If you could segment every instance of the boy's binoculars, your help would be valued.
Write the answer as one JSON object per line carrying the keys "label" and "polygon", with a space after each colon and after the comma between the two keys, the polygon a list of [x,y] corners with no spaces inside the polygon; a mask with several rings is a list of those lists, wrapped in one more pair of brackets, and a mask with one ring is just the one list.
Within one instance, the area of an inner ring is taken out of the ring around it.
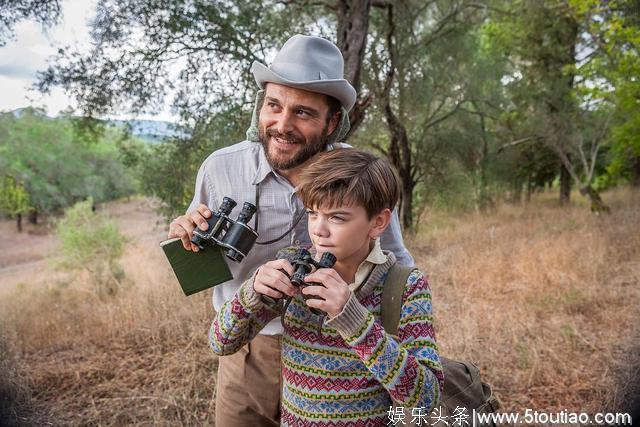
{"label": "boy's binoculars", "polygon": [[244,203],[241,211],[236,220],[230,219],[229,214],[237,204],[234,200],[228,197],[224,197],[218,211],[213,213],[211,217],[207,221],[208,225],[208,229],[204,231],[196,227],[193,232],[192,243],[202,250],[209,246],[217,245],[223,247],[226,256],[236,262],[240,262],[249,252],[253,246],[258,236],[257,232],[247,224],[251,219],[256,211],[256,206],[248,202]]}
{"label": "boy's binoculars", "polygon": [[[336,258],[331,252],[324,252],[319,261],[315,261],[308,250],[300,248],[292,258],[286,254],[278,257],[280,259],[287,259],[292,265],[294,270],[293,274],[289,277],[285,270],[279,270],[288,276],[292,284],[297,287],[302,288],[309,286],[322,286],[321,284],[312,282],[305,282],[305,278],[314,268],[332,268],[336,261]],[[278,304],[279,300],[273,298],[262,294],[262,301],[266,304],[272,307]],[[327,315],[324,311],[314,308],[309,308],[314,314],[322,316]],[[320,297],[309,295],[304,295],[305,301],[311,299],[321,299]]]}

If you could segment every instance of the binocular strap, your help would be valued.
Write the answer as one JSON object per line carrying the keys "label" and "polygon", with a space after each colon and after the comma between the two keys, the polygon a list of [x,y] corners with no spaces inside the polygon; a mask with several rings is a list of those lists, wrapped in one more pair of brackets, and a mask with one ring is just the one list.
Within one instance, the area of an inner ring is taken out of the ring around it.
{"label": "binocular strap", "polygon": [[[293,230],[298,224],[300,222],[306,211],[303,209],[294,219],[291,227],[278,237],[274,239],[266,241],[256,241],[255,244],[260,245],[266,245],[270,244],[275,243],[281,240]],[[256,190],[255,203],[256,208],[255,219],[255,223],[254,228],[257,233],[259,233],[258,225],[259,209],[259,182],[256,186]]]}

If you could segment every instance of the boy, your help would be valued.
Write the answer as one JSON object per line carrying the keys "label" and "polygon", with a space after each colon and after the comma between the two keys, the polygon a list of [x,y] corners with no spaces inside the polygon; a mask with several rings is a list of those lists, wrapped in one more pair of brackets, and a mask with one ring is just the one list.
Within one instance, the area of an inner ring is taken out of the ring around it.
{"label": "boy", "polygon": [[[325,252],[331,252],[337,260],[333,268],[321,268],[305,277],[305,282],[323,285],[304,287],[301,292],[288,281],[294,269],[286,259],[271,260],[259,268],[251,279],[243,284],[233,299],[224,304],[213,323],[209,335],[211,346],[218,355],[233,354],[255,336],[264,325],[277,316],[282,316],[284,330],[282,345],[282,425],[312,426],[387,425],[390,406],[421,407],[426,415],[438,402],[443,387],[443,376],[432,324],[430,288],[422,273],[414,268],[404,287],[401,316],[397,337],[387,334],[380,323],[382,286],[390,268],[395,262],[395,256],[380,249],[378,238],[389,224],[392,211],[399,198],[399,180],[389,164],[364,151],[348,148],[322,153],[302,174],[297,193],[308,210],[308,228],[317,260]],[[277,299],[291,297],[290,303],[271,306],[264,303],[262,295]],[[313,314],[310,307],[327,312],[326,318]],[[305,301],[304,296],[317,297]]]}

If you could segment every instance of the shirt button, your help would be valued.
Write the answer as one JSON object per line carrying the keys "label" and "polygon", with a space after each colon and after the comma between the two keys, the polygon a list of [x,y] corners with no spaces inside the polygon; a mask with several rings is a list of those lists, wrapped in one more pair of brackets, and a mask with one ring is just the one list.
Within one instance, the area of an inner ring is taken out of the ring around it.
{"label": "shirt button", "polygon": [[297,239],[294,241],[294,245],[298,246],[299,244],[300,246],[300,240]]}

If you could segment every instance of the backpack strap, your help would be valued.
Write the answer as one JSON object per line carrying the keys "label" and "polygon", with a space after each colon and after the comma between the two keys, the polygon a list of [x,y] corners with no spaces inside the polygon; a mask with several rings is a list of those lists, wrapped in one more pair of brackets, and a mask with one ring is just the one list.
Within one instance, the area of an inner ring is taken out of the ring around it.
{"label": "backpack strap", "polygon": [[381,318],[382,325],[387,333],[393,335],[397,334],[401,312],[402,304],[402,298],[406,285],[409,276],[414,269],[414,267],[403,266],[395,263],[389,270],[384,282],[382,291]]}

